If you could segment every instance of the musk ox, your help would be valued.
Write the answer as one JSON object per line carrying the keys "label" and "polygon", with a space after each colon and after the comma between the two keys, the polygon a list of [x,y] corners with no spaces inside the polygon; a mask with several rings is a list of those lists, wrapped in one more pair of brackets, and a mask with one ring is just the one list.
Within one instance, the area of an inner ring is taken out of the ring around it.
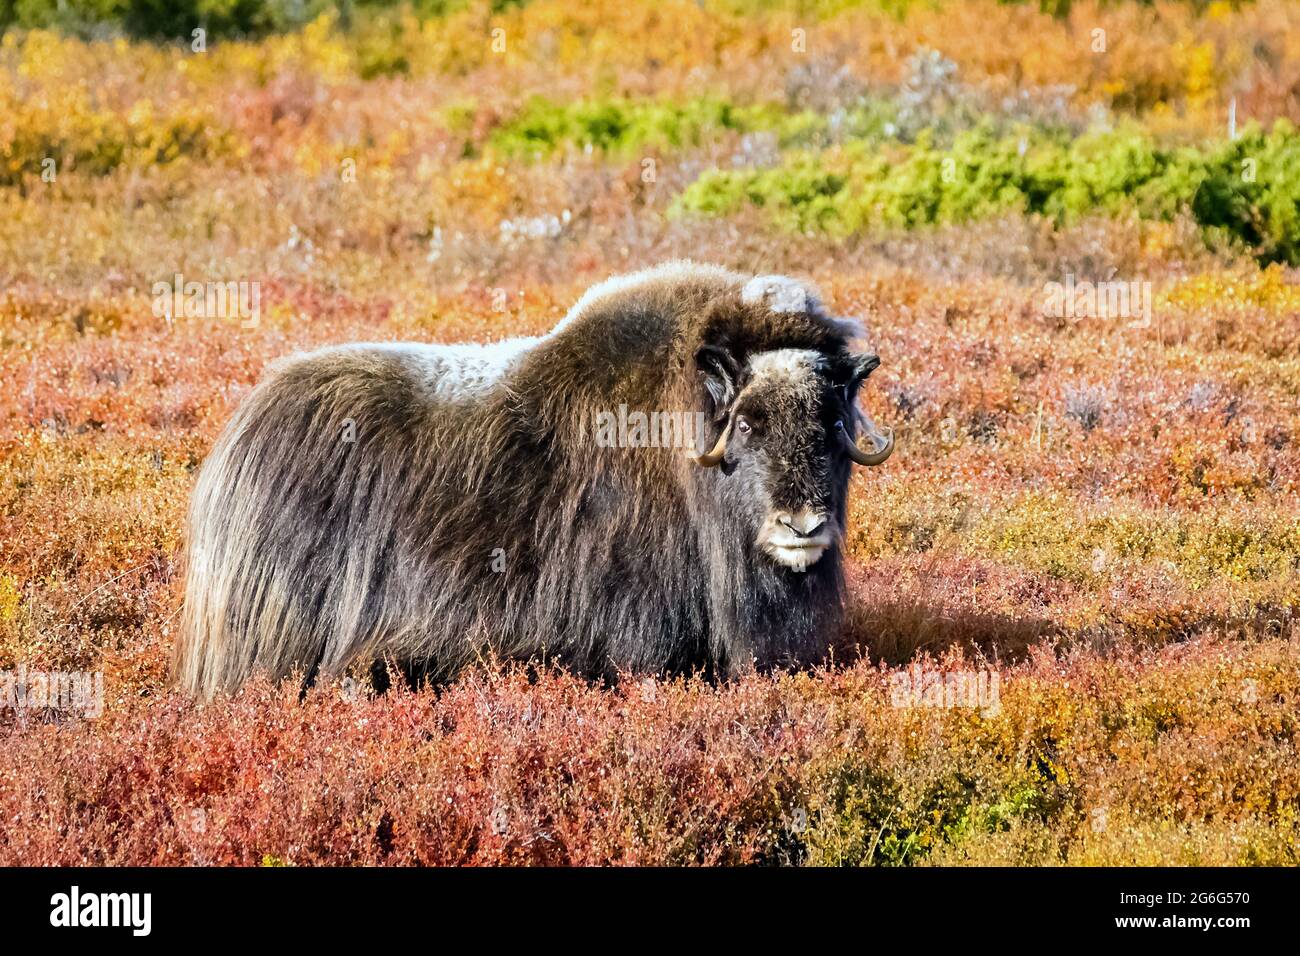
{"label": "musk ox", "polygon": [[[879,465],[894,448],[856,407],[857,391],[880,359],[849,350],[859,324],[829,315],[813,291],[788,277],[746,277],[716,267],[674,263],[595,285],[548,335],[487,345],[350,344],[294,357],[273,368],[239,408],[201,468],[189,514],[185,603],[174,665],[178,685],[199,699],[235,689],[251,674],[329,676],[366,662],[390,660],[412,677],[443,681],[475,659],[546,659],[599,679],[623,672],[699,672],[723,679],[756,667],[803,664],[822,656],[839,620],[842,601],[841,545],[851,464]],[[647,436],[646,413],[688,413],[665,420],[701,423],[696,448],[683,449]],[[616,412],[634,426],[597,442],[597,424]],[[857,444],[863,430],[875,448]]]}

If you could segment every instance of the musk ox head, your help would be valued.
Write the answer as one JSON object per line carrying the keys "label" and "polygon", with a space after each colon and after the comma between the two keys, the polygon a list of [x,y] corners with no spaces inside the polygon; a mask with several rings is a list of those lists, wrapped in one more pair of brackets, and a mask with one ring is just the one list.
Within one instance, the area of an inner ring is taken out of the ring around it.
{"label": "musk ox head", "polygon": [[[840,344],[826,348],[768,348],[748,351],[710,342],[697,350],[694,363],[703,380],[713,420],[720,431],[713,448],[695,458],[698,465],[719,470],[714,487],[721,509],[746,524],[757,552],[777,565],[805,572],[839,541],[844,529],[847,489],[852,464],[879,465],[893,452],[893,437],[879,435],[857,405],[858,389],[881,362],[876,355],[851,351]],[[743,301],[779,312],[799,311],[824,315],[814,292],[783,277],[759,277],[744,287]],[[875,446],[867,451],[857,445],[860,432]]]}

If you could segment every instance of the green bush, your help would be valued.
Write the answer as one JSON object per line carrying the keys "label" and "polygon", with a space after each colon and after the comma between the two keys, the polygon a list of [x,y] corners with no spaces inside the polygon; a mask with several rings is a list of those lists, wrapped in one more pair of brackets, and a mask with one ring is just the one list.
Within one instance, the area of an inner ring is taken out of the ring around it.
{"label": "green bush", "polygon": [[1062,133],[1028,128],[1019,136],[994,133],[987,126],[958,134],[948,150],[937,149],[924,134],[915,144],[855,142],[822,152],[800,152],[772,169],[718,170],[701,175],[676,201],[673,212],[723,216],[747,205],[764,208],[776,223],[791,229],[844,235],[876,228],[904,228],[978,220],[1010,212],[1042,215],[1063,223],[1098,212],[1167,220],[1184,208],[1210,233],[1226,235],[1250,245],[1261,260],[1300,263],[1300,138],[1291,124],[1280,120],[1268,134],[1254,126],[1237,140],[1200,147],[1167,147],[1134,130],[1092,133],[1072,139]]}
{"label": "green bush", "polygon": [[824,127],[824,118],[807,111],[791,113],[776,105],[738,106],[719,99],[701,97],[678,103],[621,99],[595,100],[560,103],[536,96],[526,103],[521,112],[492,134],[491,146],[509,156],[544,156],[566,148],[590,148],[608,153],[625,153],[636,149],[694,146],[723,131],[749,132],[772,131],[784,141],[807,141]]}

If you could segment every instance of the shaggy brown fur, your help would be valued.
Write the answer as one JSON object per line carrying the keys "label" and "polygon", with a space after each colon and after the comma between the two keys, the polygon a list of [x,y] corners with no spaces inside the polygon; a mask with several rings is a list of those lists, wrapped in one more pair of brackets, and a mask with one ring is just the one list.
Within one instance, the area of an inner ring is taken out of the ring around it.
{"label": "shaggy brown fur", "polygon": [[[342,346],[290,359],[272,370],[238,410],[202,467],[189,514],[185,608],[174,661],[177,683],[199,699],[237,688],[251,673],[336,675],[353,662],[389,658],[433,680],[445,679],[488,652],[504,659],[550,658],[589,675],[697,670],[727,677],[757,666],[804,663],[822,654],[841,613],[840,553],[849,463],[835,441],[835,422],[851,418],[857,387],[877,360],[846,351],[856,324],[828,316],[812,294],[794,309],[745,277],[710,267],[674,264],[592,289],[553,332],[516,348]],[[677,449],[600,447],[592,438],[595,417],[622,404],[636,410],[704,410],[709,424],[706,447],[732,427],[723,466],[705,469]],[[756,541],[776,509],[812,508],[828,515],[829,548],[803,572],[774,560]]]}

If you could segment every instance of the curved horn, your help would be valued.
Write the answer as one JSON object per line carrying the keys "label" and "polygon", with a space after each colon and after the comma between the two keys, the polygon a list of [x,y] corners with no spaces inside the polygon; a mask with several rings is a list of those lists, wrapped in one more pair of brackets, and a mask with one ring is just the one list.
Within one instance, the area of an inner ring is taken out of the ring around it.
{"label": "curved horn", "polygon": [[[845,445],[846,451],[852,460],[858,464],[866,466],[876,466],[881,464],[891,456],[895,446],[894,436],[892,430],[885,436],[875,436],[877,448],[874,452],[864,452],[849,435],[842,421],[836,424]],[[875,429],[865,429],[869,434]],[[864,422],[866,417],[860,416]]]}
{"label": "curved horn", "polygon": [[732,423],[728,421],[712,450],[694,458],[695,463],[703,467],[716,467],[721,463],[725,455],[727,441]]}

